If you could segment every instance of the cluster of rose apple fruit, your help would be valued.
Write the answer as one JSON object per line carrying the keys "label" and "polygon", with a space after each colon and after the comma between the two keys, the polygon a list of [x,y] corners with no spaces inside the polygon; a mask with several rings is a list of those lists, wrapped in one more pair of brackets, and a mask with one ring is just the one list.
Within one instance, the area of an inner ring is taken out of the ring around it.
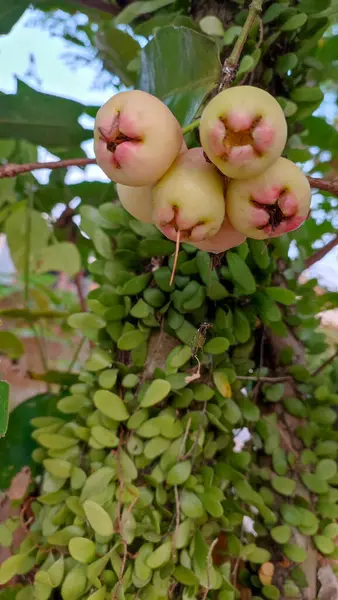
{"label": "cluster of rose apple fruit", "polygon": [[258,239],[280,236],[299,227],[309,215],[311,192],[307,178],[295,164],[281,156],[287,137],[287,125],[282,109],[276,100],[266,91],[250,86],[239,86],[222,91],[210,101],[203,111],[200,122],[201,148],[187,149],[179,123],[167,106],[154,96],[137,90],[118,93],[100,108],[96,117],[94,137],[96,161],[107,176],[116,183],[120,201],[127,211],[141,221],[154,223],[169,240],[188,242],[203,250],[218,253],[241,243],[247,237]]}

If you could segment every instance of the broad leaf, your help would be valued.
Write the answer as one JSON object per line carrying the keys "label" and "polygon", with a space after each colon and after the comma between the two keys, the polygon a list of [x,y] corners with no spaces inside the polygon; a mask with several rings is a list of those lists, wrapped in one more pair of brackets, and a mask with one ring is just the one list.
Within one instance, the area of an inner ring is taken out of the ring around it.
{"label": "broad leaf", "polygon": [[[135,72],[128,69],[129,64],[138,54],[140,47],[136,40],[129,34],[117,28],[110,24],[105,24],[99,31],[96,36],[96,42],[104,67],[111,73],[118,76],[123,83],[128,86],[135,84],[136,78]],[[133,7],[137,2],[128,6],[127,9]]]}
{"label": "broad leaf", "polygon": [[141,52],[141,71],[139,83],[140,88],[162,99],[169,107],[183,126],[191,122],[207,94],[216,85],[220,70],[220,63],[216,43],[205,36],[185,27],[163,27]]}
{"label": "broad leaf", "polygon": [[37,272],[41,273],[49,271],[62,271],[71,276],[75,275],[80,270],[81,266],[80,254],[77,248],[74,244],[67,242],[62,242],[60,243],[51,245],[43,249],[41,255],[38,259]]}
{"label": "broad leaf", "polygon": [[32,143],[51,148],[79,146],[81,142],[90,137],[89,133],[80,126],[78,119],[85,111],[85,107],[80,103],[67,99],[38,92],[18,79],[17,94],[0,94],[0,131],[1,138],[7,138],[24,139]]}
{"label": "broad leaf", "polygon": [[[49,235],[49,229],[46,221],[39,212],[32,210],[29,219],[27,214],[28,208],[24,203],[13,212],[7,220],[5,226],[5,231],[13,262],[18,270],[22,271],[25,265],[27,250],[29,247],[30,262],[34,264],[42,249],[46,246]],[[27,239],[28,233],[27,228],[30,227],[29,240]]]}
{"label": "broad leaf", "polygon": [[9,384],[4,381],[0,381],[0,438],[5,435],[7,430],[8,424],[8,416],[9,394]]}
{"label": "broad leaf", "polygon": [[[33,429],[30,423],[30,418],[41,416],[61,416],[56,407],[56,405],[60,397],[49,394],[40,394],[27,400],[18,406],[10,413],[7,434],[3,439],[0,439],[0,463],[2,466],[0,474],[0,489],[6,489],[9,485],[12,478],[23,466],[30,466],[34,475],[38,470],[38,465],[34,463],[31,455],[33,450],[37,447],[37,443],[31,436]],[[68,417],[62,415],[63,419]]]}
{"label": "broad leaf", "polygon": [[6,0],[0,0],[0,35],[4,35],[9,33],[11,29],[16,23],[20,18],[26,9],[30,5],[26,0],[21,0],[10,2]]}
{"label": "broad leaf", "polygon": [[139,16],[152,13],[174,2],[174,0],[138,0],[127,5],[119,14],[115,19],[115,24],[128,24],[130,23]]}

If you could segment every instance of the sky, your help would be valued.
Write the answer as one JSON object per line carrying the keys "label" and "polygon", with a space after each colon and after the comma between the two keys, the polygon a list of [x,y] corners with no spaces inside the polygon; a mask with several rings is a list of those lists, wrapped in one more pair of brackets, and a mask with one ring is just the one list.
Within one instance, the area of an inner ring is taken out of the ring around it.
{"label": "sky", "polygon": [[[94,83],[97,73],[97,64],[83,65],[75,69],[68,66],[62,58],[70,49],[69,44],[60,37],[52,36],[48,30],[33,24],[33,19],[38,13],[32,10],[28,10],[7,36],[0,36],[0,54],[1,68],[0,91],[7,93],[15,93],[16,87],[16,76],[40,91],[61,96],[79,101],[85,104],[100,106],[114,94],[115,90],[113,85],[100,89],[94,88]],[[332,290],[338,290],[338,247],[309,270],[309,276],[316,276],[320,283],[327,286]],[[73,183],[82,181],[83,179],[92,180],[109,181],[96,165],[89,165],[84,172],[76,168],[70,168],[66,180]],[[335,116],[335,107],[328,97],[325,104],[321,109],[331,121]],[[1,263],[8,262],[5,245],[0,248],[0,272],[3,271]],[[50,171],[38,171],[37,177],[41,183],[47,183]],[[89,157],[94,157],[92,142],[90,141],[82,146]],[[44,161],[54,158],[42,148],[39,152],[39,160]],[[31,54],[34,56],[34,64],[33,75],[28,75]]]}

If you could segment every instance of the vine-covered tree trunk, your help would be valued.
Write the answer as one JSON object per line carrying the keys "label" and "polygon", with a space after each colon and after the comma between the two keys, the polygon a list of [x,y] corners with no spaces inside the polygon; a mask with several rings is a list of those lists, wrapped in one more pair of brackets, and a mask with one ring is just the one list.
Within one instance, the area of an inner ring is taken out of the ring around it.
{"label": "vine-covered tree trunk", "polygon": [[[319,330],[318,310],[335,305],[330,295],[318,300],[313,281],[298,280],[313,249],[307,237],[316,224],[312,217],[299,232],[266,241],[247,239],[241,245],[215,256],[182,242],[172,285],[175,244],[164,238],[154,225],[138,221],[110,200],[95,206],[80,204],[81,230],[88,235],[96,259],[87,266],[98,287],[87,296],[88,311],[70,315],[68,324],[91,341],[91,353],[78,378],[58,402],[58,415],[38,417],[32,420],[38,445],[32,456],[43,468],[35,498],[24,504],[22,519],[30,519],[27,536],[18,553],[0,566],[0,584],[7,584],[15,574],[24,585],[17,600],[54,598],[104,600],[163,600],[279,600],[331,600],[338,598],[334,562],[337,557],[338,513],[337,354]],[[127,5],[120,14],[120,23],[129,23],[134,33],[149,38],[139,60],[130,56],[129,70],[109,50],[113,35],[130,35],[99,19],[98,47],[105,66],[129,85],[130,81],[165,100],[187,131],[186,140],[190,147],[200,145],[197,131],[188,124],[200,114],[204,99],[215,94],[221,78],[218,51],[230,67],[234,85],[248,83],[269,90],[278,100],[288,118],[289,138],[284,155],[298,162],[305,162],[316,138],[310,127],[313,112],[322,100],[316,49],[329,23],[329,1],[323,10],[315,0],[294,3],[267,2],[262,14],[253,13],[252,25],[232,56],[231,50],[241,36],[249,12],[242,2],[202,3],[165,8],[153,18]],[[291,240],[297,243],[298,257],[294,262],[288,257]]]}

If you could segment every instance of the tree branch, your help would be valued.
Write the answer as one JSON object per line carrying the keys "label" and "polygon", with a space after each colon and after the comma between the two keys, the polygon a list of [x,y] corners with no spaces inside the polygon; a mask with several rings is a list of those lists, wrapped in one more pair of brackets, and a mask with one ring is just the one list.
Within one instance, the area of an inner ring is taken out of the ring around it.
{"label": "tree branch", "polygon": [[257,16],[262,9],[262,0],[252,0],[251,5],[250,3],[248,14],[240,33],[229,57],[225,59],[222,69],[221,79],[219,84],[218,91],[219,92],[230,86],[236,76],[238,63],[243,49],[250,31],[255,22]]}
{"label": "tree branch", "polygon": [[96,163],[96,159],[84,158],[76,158],[72,159],[68,159],[56,161],[46,162],[38,162],[19,164],[10,163],[0,166],[0,179],[5,178],[14,177],[20,174],[42,169],[51,169],[66,168],[72,166],[85,166]]}
{"label": "tree branch", "polygon": [[309,176],[308,179],[309,182],[311,187],[319,189],[319,190],[328,192],[334,196],[338,197],[338,178],[336,179],[327,179],[327,180],[319,178],[314,178]]}
{"label": "tree branch", "polygon": [[338,357],[338,350],[336,350],[336,352],[332,355],[325,361],[312,373],[312,377],[314,377],[317,375],[336,358]]}
{"label": "tree branch", "polygon": [[[92,164],[96,164],[96,158],[80,158],[66,159],[57,161],[45,162],[36,162],[20,164],[10,163],[0,166],[0,179],[3,178],[15,177],[18,175],[37,170],[44,169],[52,169],[65,168],[73,166],[84,167]],[[334,196],[338,197],[338,179],[334,180],[319,179],[310,177],[307,177],[311,187],[314,188],[329,192]],[[199,120],[196,120],[181,130],[183,134],[184,134],[196,128],[199,124]]]}
{"label": "tree branch", "polygon": [[291,376],[270,377],[266,377],[262,376],[263,377],[249,376],[236,376],[236,380],[250,381],[266,383],[280,383],[289,381],[293,381],[293,377]]}
{"label": "tree branch", "polygon": [[334,238],[324,246],[316,251],[309,257],[305,260],[305,267],[308,268],[320,260],[330,252],[334,247],[338,245],[338,235]]}

